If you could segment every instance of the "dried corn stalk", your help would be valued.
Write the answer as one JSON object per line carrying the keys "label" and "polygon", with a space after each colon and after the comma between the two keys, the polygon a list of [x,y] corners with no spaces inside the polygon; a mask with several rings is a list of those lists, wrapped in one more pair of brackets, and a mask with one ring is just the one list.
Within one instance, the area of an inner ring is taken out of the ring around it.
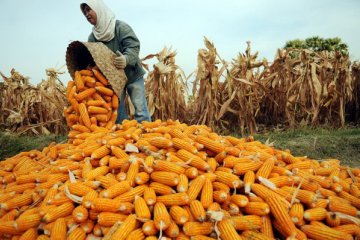
{"label": "dried corn stalk", "polygon": [[185,96],[187,95],[186,78],[183,71],[175,63],[176,52],[165,47],[163,50],[156,54],[149,55],[143,59],[146,60],[156,57],[159,62],[153,65],[154,69],[148,74],[146,81],[146,92],[150,113],[153,119],[178,119],[182,121],[186,119],[186,107]]}
{"label": "dried corn stalk", "polygon": [[216,120],[220,120],[222,127],[228,129],[238,125],[240,129],[241,134],[251,133],[252,134],[256,132],[257,128],[256,118],[259,114],[260,106],[262,102],[265,92],[264,86],[260,80],[261,76],[259,67],[267,66],[266,60],[260,61],[257,60],[258,53],[251,54],[250,42],[247,42],[247,48],[244,54],[239,54],[237,58],[233,62],[230,70],[227,75],[226,80],[220,87],[220,91],[222,94],[222,105],[220,111],[216,117]]}
{"label": "dried corn stalk", "polygon": [[62,110],[66,104],[65,90],[57,75],[63,73],[53,69],[47,69],[46,71],[48,78],[45,82],[44,79],[37,87],[33,86],[29,83],[28,79],[12,69],[10,77],[7,77],[1,73],[0,73],[4,81],[0,89],[1,102],[0,107],[0,124],[6,129],[12,132],[20,134],[24,133],[33,134],[47,134],[51,132],[57,134],[63,134],[67,132],[67,128],[63,121]]}
{"label": "dried corn stalk", "polygon": [[226,63],[225,65],[223,61],[223,67],[219,70],[217,65],[221,62],[216,58],[218,57],[216,49],[214,45],[205,37],[204,42],[207,49],[200,49],[198,52],[198,60],[197,73],[196,78],[193,84],[193,88],[192,93],[193,97],[192,102],[189,103],[189,114],[191,117],[191,122],[195,124],[204,124],[212,128],[216,127],[218,125],[218,121],[214,117],[219,115],[219,113],[222,103],[221,104],[220,79],[222,74],[226,68]]}
{"label": "dried corn stalk", "polygon": [[317,53],[307,50],[279,50],[273,63],[269,68],[269,75],[263,79],[266,88],[270,89],[271,96],[274,98],[274,102],[264,99],[263,112],[265,116],[269,116],[271,122],[276,123],[286,122],[289,126],[294,127],[301,125],[309,125],[316,126],[322,124],[330,124],[334,126],[343,126],[345,123],[345,104],[351,100],[352,94],[352,79],[350,75],[348,58],[331,52],[323,52]]}
{"label": "dried corn stalk", "polygon": [[359,122],[360,120],[360,62],[354,62],[351,67],[352,87],[353,90],[352,95],[352,99],[347,105],[346,111],[347,115],[348,115],[346,120],[348,120],[354,122]]}

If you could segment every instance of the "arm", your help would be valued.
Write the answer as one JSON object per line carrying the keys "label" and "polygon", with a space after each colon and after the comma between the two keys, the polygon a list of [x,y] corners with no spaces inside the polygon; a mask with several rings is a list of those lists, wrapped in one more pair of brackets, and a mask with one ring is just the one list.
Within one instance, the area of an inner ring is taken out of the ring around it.
{"label": "arm", "polygon": [[122,23],[118,33],[120,37],[120,43],[122,47],[121,51],[124,56],[125,54],[127,64],[131,66],[133,66],[138,62],[140,49],[140,42],[139,40],[132,29],[128,24],[124,23]]}

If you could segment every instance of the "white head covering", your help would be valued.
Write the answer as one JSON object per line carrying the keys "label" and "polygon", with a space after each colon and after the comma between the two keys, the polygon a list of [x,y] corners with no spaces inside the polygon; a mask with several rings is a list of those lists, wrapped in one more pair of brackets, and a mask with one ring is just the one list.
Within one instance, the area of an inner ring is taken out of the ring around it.
{"label": "white head covering", "polygon": [[105,42],[109,41],[113,39],[115,34],[115,21],[116,23],[115,15],[105,4],[102,0],[88,0],[80,5],[82,11],[85,3],[87,5],[93,10],[94,10],[97,16],[97,20],[96,24],[93,28],[92,31],[96,39],[100,41],[105,41]]}

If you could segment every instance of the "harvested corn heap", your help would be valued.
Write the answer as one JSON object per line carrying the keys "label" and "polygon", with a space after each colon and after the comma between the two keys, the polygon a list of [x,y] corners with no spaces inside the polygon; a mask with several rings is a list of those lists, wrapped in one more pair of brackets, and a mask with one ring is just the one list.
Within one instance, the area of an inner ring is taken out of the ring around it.
{"label": "harvested corn heap", "polygon": [[64,109],[64,113],[68,126],[74,131],[70,131],[69,136],[71,139],[79,133],[95,131],[97,127],[103,127],[110,129],[115,123],[117,116],[117,110],[119,103],[119,99],[111,88],[109,82],[96,66],[87,70],[75,71],[74,81],[68,81],[66,98],[69,100],[70,106]]}
{"label": "harvested corn heap", "polygon": [[[75,80],[75,85],[68,88],[68,97],[71,104],[67,120],[72,127],[67,144],[52,144],[40,151],[35,150],[21,153],[0,163],[1,190],[0,199],[0,239],[20,238],[25,239],[118,239],[190,239],[196,240],[217,239],[229,240],[240,239],[272,239],[276,238],[303,239],[352,239],[360,236],[360,222],[358,218],[360,206],[360,169],[342,167],[339,160],[331,159],[321,162],[304,157],[295,157],[290,152],[279,150],[250,138],[237,138],[229,136],[220,136],[204,125],[188,125],[172,120],[137,123],[133,120],[126,120],[119,126],[97,119],[98,112],[89,113],[89,102],[99,100],[91,97],[80,99]],[[108,105],[110,100],[105,93],[98,91],[100,95]],[[76,106],[85,106],[88,116]],[[108,108],[101,104],[111,115],[115,107]]]}

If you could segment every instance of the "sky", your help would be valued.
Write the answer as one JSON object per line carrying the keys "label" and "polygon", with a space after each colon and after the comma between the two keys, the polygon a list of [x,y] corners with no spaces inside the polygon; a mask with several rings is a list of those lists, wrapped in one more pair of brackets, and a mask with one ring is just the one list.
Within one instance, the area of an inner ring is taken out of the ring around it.
{"label": "sky", "polygon": [[[245,51],[247,41],[251,41],[252,52],[259,51],[259,59],[266,58],[271,62],[275,56],[277,49],[283,47],[287,40],[302,39],[314,36],[325,38],[339,37],[348,44],[351,60],[360,60],[360,0],[255,0],[251,1],[239,0],[224,0],[220,1],[206,0],[138,0],[134,1],[114,0],[104,0],[116,15],[117,19],[127,22],[133,29],[141,43],[140,58],[159,52],[166,46],[177,52],[176,64],[182,68],[187,76],[196,70],[198,49],[205,48],[204,41],[204,36],[213,42],[220,56],[225,60],[229,62]],[[31,83],[36,84],[47,78],[45,68],[59,68],[66,73],[60,75],[60,80],[65,84],[71,79],[65,64],[66,47],[73,41],[86,41],[92,28],[80,11],[80,0],[0,0],[0,27],[1,31],[0,44],[0,72],[9,77],[12,67],[25,76],[29,77]]]}

